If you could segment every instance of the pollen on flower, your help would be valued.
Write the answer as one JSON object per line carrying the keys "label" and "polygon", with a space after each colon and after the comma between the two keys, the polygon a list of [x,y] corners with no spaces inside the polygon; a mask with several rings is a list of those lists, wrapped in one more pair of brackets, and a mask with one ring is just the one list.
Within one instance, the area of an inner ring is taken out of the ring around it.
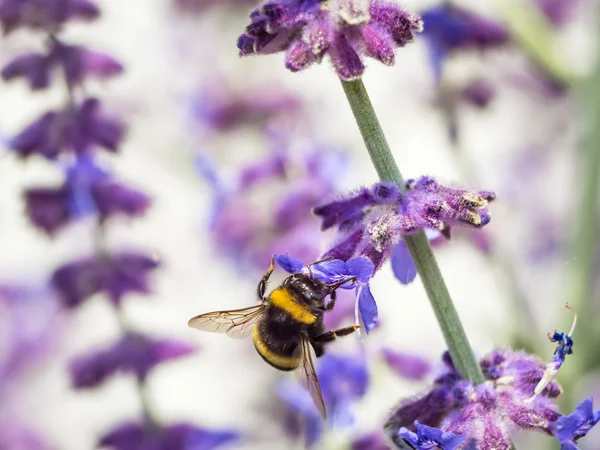
{"label": "pollen on flower", "polygon": [[[438,184],[433,178],[425,176],[418,179],[410,180],[406,183],[407,192],[403,193],[395,186],[389,183],[378,183],[370,188],[362,188],[351,195],[314,208],[313,213],[322,219],[322,230],[337,226],[342,237],[336,243],[325,255],[345,260],[354,256],[363,256],[371,259],[377,271],[386,260],[392,256],[393,250],[402,240],[404,236],[413,234],[422,229],[440,231],[448,235],[452,226],[465,225],[480,228],[490,222],[491,218],[486,208],[488,203],[496,197],[490,191],[475,191],[463,188],[448,187]],[[398,256],[395,260],[400,260],[402,255]],[[400,279],[410,278],[402,275]]]}

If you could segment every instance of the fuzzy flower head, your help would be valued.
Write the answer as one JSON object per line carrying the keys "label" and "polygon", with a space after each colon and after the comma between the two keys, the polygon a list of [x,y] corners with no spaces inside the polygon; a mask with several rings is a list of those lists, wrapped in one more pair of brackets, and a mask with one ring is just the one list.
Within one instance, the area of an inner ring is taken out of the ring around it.
{"label": "fuzzy flower head", "polygon": [[550,434],[554,432],[560,414],[553,400],[561,391],[559,386],[552,381],[533,401],[529,401],[535,386],[543,376],[546,366],[536,358],[521,352],[495,351],[479,362],[487,380],[479,385],[461,379],[447,353],[444,358],[446,370],[437,377],[431,390],[420,396],[402,401],[389,418],[386,426],[389,436],[394,438],[402,428],[415,431],[415,421],[428,426],[437,428],[441,432],[464,437],[464,441],[457,448],[475,448],[485,450],[507,450],[511,448],[511,432],[518,430],[539,431]]}
{"label": "fuzzy flower head", "polygon": [[324,56],[328,55],[339,77],[345,80],[351,80],[362,76],[365,69],[364,57],[373,58],[388,66],[395,63],[395,49],[404,46],[413,40],[414,34],[422,31],[422,21],[418,16],[405,11],[394,2],[382,0],[268,0],[250,13],[250,23],[237,41],[241,56],[285,52],[285,66],[294,73],[322,60]]}
{"label": "fuzzy flower head", "polygon": [[[451,227],[458,225],[468,225],[479,229],[488,223],[491,218],[486,208],[488,202],[494,200],[495,196],[492,192],[447,187],[440,184],[431,177],[424,176],[416,180],[409,180],[406,184],[407,192],[402,192],[395,186],[389,183],[378,183],[371,188],[363,188],[352,195],[317,207],[313,211],[322,221],[322,231],[335,226],[339,231],[340,239],[324,254],[344,261],[357,256],[369,258],[377,271],[387,259],[394,254],[392,261],[402,265],[406,264],[407,254],[406,247],[396,250],[396,246],[402,242],[403,236],[413,234],[422,229],[431,229],[440,231],[448,236]],[[406,275],[399,273],[398,278],[413,279],[417,272],[412,270]]]}

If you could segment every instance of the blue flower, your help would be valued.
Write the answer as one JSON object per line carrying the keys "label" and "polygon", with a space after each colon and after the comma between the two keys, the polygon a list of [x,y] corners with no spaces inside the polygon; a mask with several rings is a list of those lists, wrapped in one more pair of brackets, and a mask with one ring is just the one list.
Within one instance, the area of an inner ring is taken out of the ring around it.
{"label": "blue flower", "polygon": [[561,445],[561,450],[577,450],[578,448],[575,442],[586,435],[600,420],[600,410],[593,411],[593,398],[589,397],[581,402],[576,408],[574,412],[567,416],[561,416],[556,423],[556,436]]}
{"label": "blue flower", "polygon": [[552,380],[562,366],[567,356],[573,353],[572,347],[574,343],[571,337],[576,326],[577,320],[577,312],[567,304],[565,304],[565,308],[573,311],[574,315],[572,325],[568,333],[557,332],[549,333],[548,336],[551,342],[556,342],[558,345],[555,351],[551,362],[546,365],[546,369],[541,379],[535,388],[533,396],[527,401],[532,401],[535,397],[541,393]]}
{"label": "blue flower", "polygon": [[[334,283],[351,277],[355,277],[356,281],[342,284],[339,288],[346,289],[355,289],[356,299],[355,307],[357,320],[361,320],[365,330],[368,334],[378,322],[378,309],[374,298],[371,292],[369,282],[373,275],[374,271],[374,265],[368,258],[362,257],[355,257],[344,261],[337,259],[330,259],[311,266],[310,271],[314,277],[326,283]],[[291,274],[302,272],[309,273],[308,267],[305,267],[302,261],[293,258],[288,254],[283,255],[275,255],[275,261],[280,267]]]}
{"label": "blue flower", "polygon": [[417,421],[413,422],[418,432],[415,433],[403,427],[398,431],[398,436],[417,450],[430,450],[439,448],[443,450],[453,450],[465,440],[464,436],[458,435],[452,433],[444,432],[440,429],[422,425]]}

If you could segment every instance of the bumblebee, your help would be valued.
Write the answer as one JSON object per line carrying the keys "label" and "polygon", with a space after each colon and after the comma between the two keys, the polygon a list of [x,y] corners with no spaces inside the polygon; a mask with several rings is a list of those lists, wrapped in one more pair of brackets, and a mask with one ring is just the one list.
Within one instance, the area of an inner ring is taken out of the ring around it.
{"label": "bumblebee", "polygon": [[[296,273],[287,277],[282,284],[265,296],[267,283],[274,269],[274,258],[258,285],[257,294],[261,304],[242,309],[210,312],[196,316],[189,320],[188,325],[203,331],[222,332],[233,338],[242,338],[252,335],[255,348],[264,361],[276,369],[283,371],[297,370],[299,381],[306,387],[322,417],[326,419],[326,411],[312,358],[312,352],[317,358],[323,355],[327,344],[338,337],[352,334],[360,325],[354,325],[332,331],[325,331],[323,323],[323,313],[334,308],[336,297],[336,290],[346,282],[356,281],[353,276],[333,283],[326,283],[313,276],[311,267],[332,258],[328,258],[308,265],[308,273]],[[324,303],[327,296],[331,299]]]}

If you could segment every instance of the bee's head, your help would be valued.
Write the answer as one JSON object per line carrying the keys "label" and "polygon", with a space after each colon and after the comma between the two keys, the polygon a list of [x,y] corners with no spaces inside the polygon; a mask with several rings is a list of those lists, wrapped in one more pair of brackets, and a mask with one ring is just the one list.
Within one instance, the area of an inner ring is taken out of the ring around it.
{"label": "bee's head", "polygon": [[284,287],[289,290],[292,295],[298,300],[312,307],[320,308],[324,307],[325,299],[333,290],[330,286],[316,278],[303,273],[296,273],[287,278],[284,283]]}

